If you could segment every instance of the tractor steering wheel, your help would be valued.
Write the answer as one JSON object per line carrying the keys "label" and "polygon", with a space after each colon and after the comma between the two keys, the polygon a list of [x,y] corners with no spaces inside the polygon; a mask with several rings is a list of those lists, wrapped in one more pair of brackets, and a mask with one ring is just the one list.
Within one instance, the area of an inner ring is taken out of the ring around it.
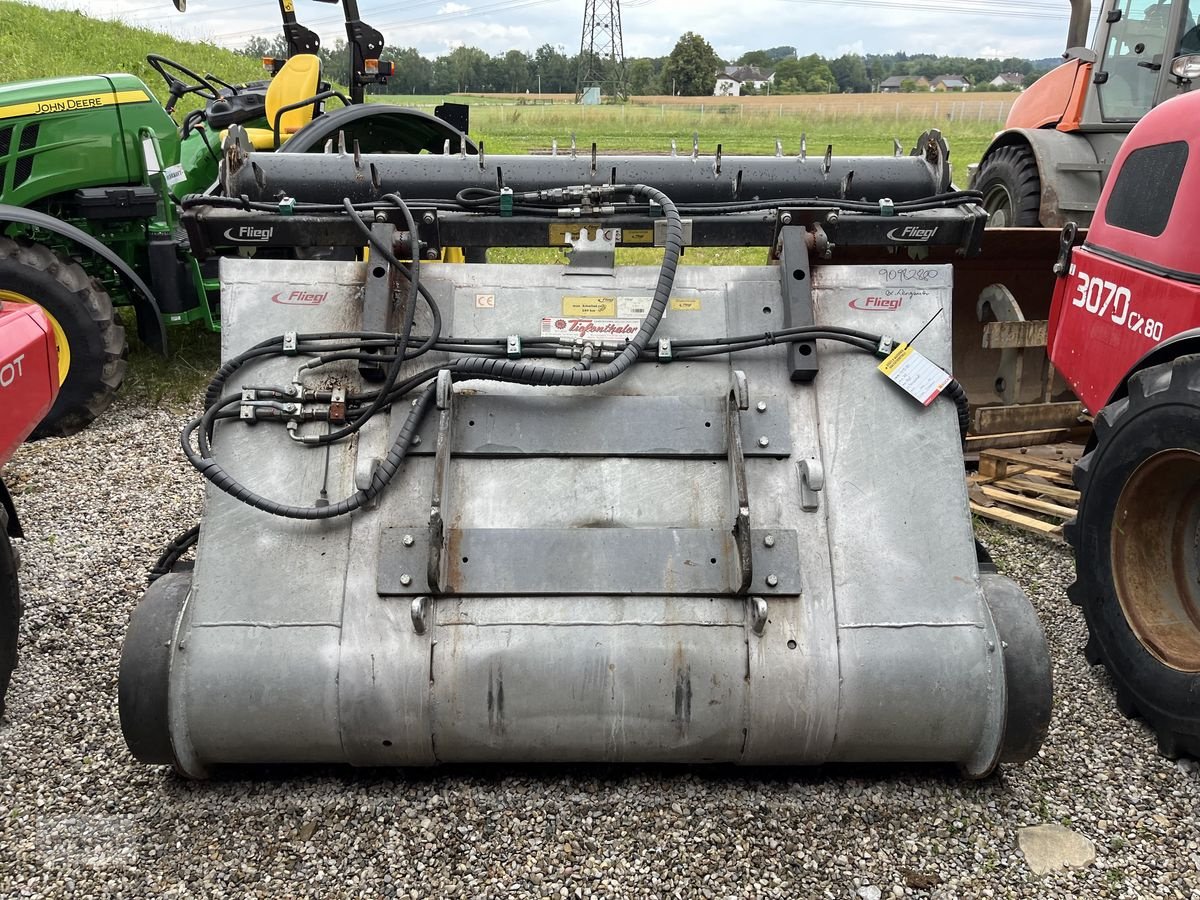
{"label": "tractor steering wheel", "polygon": [[[179,99],[190,93],[196,93],[208,100],[216,100],[220,98],[220,92],[209,80],[175,61],[157,54],[150,54],[146,57],[148,64],[166,81],[170,96],[164,108],[168,114],[172,113]],[[183,81],[168,72],[168,68],[190,79],[190,83]]]}

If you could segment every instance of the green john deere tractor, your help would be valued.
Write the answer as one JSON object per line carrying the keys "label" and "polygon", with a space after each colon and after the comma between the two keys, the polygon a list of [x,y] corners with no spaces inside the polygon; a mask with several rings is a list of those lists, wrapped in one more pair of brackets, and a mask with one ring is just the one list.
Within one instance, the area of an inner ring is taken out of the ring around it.
{"label": "green john deere tractor", "polygon": [[[334,89],[320,71],[319,37],[296,21],[292,0],[278,0],[289,50],[288,59],[269,61],[271,79],[237,86],[154,53],[146,59],[166,84],[169,100],[163,106],[143,81],[123,73],[0,84],[0,302],[37,303],[49,314],[57,341],[61,388],[58,400],[33,437],[71,434],[85,427],[110,404],[125,372],[126,333],[113,307],[131,306],[141,341],[163,353],[167,348],[166,325],[198,322],[219,329],[219,292],[214,261],[201,264],[192,255],[178,219],[179,203],[189,194],[215,191],[225,130],[237,123],[256,149],[283,152],[323,152],[329,144],[372,152],[442,152],[446,144],[476,152],[466,134],[466,108],[449,104],[432,115],[403,107],[364,103],[364,85],[386,83],[392,64],[380,60],[383,36],[359,19],[356,0],[344,0],[350,60],[346,94]],[[192,94],[202,97],[204,104],[176,121],[171,116],[179,99]],[[231,235],[230,252],[254,253],[253,243]]]}

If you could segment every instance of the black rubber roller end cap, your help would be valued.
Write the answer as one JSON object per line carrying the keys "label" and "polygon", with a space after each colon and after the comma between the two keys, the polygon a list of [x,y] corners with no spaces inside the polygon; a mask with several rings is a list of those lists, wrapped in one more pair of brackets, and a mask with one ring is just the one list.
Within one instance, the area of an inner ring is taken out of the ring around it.
{"label": "black rubber roller end cap", "polygon": [[118,685],[118,702],[121,727],[126,743],[134,757],[143,763],[175,765],[176,761],[171,742],[168,712],[169,669],[173,636],[178,618],[191,586],[191,572],[165,574],[152,584],[133,613],[122,649]]}

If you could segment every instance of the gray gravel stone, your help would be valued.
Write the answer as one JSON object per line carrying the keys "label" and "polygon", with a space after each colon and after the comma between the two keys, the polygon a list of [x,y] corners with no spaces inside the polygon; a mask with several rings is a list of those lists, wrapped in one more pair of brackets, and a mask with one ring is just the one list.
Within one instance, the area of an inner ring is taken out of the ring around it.
{"label": "gray gravel stone", "polygon": [[1096,861],[1096,848],[1092,841],[1076,832],[1057,824],[1045,824],[1018,829],[1018,845],[1033,873],[1040,876],[1063,867],[1081,867],[1091,865]]}
{"label": "gray gravel stone", "polygon": [[[756,770],[649,767],[510,767],[407,771],[270,768],[195,785],[131,760],[120,737],[115,698],[120,642],[149,567],[166,541],[198,520],[201,485],[177,449],[180,414],[122,402],[80,437],[25,446],[5,471],[24,520],[22,660],[10,691],[8,720],[0,723],[0,895],[7,897],[565,897],[858,898],[864,888],[877,897],[1160,897],[1200,899],[1200,776],[1195,765],[1160,759],[1148,729],[1117,714],[1106,675],[1083,661],[1084,622],[1062,593],[1074,574],[1064,547],[985,525],[979,531],[1001,568],[1029,591],[1045,625],[1053,657],[1057,704],[1048,740],[1036,760],[975,783],[939,766],[832,766],[817,770]],[[1094,841],[1096,865],[1033,876],[1016,844],[1019,828],[1048,823],[1063,825]]]}

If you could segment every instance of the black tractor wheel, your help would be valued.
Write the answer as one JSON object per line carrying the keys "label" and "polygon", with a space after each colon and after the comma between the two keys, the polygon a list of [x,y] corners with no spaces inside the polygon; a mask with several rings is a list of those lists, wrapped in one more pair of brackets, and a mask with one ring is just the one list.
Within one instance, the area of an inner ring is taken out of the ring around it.
{"label": "black tractor wheel", "polygon": [[1027,147],[1009,145],[996,150],[983,159],[974,185],[983,195],[982,203],[989,216],[989,227],[1040,227],[1041,184],[1037,164],[1032,151]]}
{"label": "black tractor wheel", "polygon": [[1139,715],[1156,731],[1160,753],[1173,758],[1186,753],[1200,758],[1200,356],[1192,355],[1144,370],[1130,378],[1128,396],[1109,405],[1095,419],[1095,446],[1075,467],[1075,482],[1081,493],[1077,518],[1064,530],[1075,551],[1077,579],[1067,593],[1083,609],[1089,632],[1085,653],[1089,663],[1106,665],[1114,682],[1117,706],[1128,717]]}
{"label": "black tractor wheel", "polygon": [[0,301],[38,304],[50,317],[59,356],[60,393],[52,409],[33,433],[32,438],[70,435],[82,430],[110,405],[125,373],[127,348],[124,328],[116,320],[111,299],[76,263],[42,245],[20,243],[0,236]]}
{"label": "black tractor wheel", "polygon": [[22,612],[17,581],[17,558],[6,528],[4,511],[0,506],[0,716],[5,712],[5,697],[12,673],[17,663],[17,648],[19,623]]}

